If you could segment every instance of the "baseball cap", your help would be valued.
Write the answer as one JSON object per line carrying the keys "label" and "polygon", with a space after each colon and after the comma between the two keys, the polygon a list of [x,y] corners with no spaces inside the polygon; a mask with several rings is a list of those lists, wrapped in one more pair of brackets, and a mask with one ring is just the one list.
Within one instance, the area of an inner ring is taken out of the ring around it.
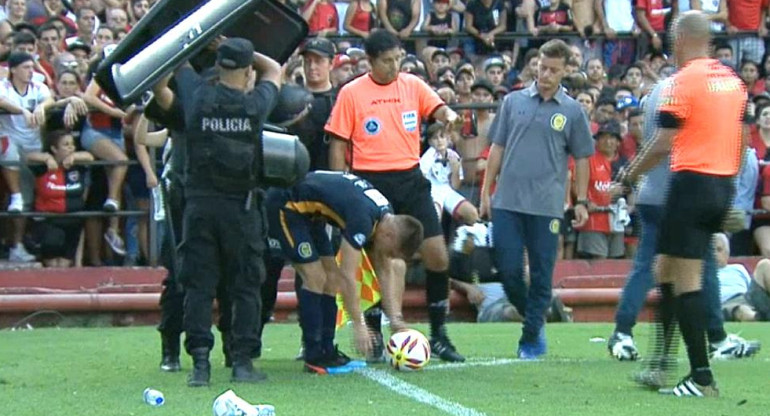
{"label": "baseball cap", "polygon": [[13,68],[26,62],[30,61],[34,61],[34,57],[28,53],[22,52],[14,52],[10,54],[8,60],[8,64],[9,68]]}
{"label": "baseball cap", "polygon": [[631,96],[626,96],[617,101],[616,108],[617,111],[621,111],[630,108],[635,108],[639,106],[638,98]]}
{"label": "baseball cap", "polygon": [[505,68],[505,64],[502,58],[496,56],[494,57],[488,58],[488,59],[484,61],[483,67],[485,72],[490,68],[494,66],[499,66],[499,67],[504,69]]}
{"label": "baseball cap", "polygon": [[336,52],[336,49],[334,45],[329,39],[316,37],[309,39],[305,42],[300,50],[300,54],[304,54],[308,52],[311,52],[330,59],[334,57]]}
{"label": "baseball cap", "polygon": [[462,48],[458,47],[453,47],[455,48],[450,48],[446,50],[449,55],[450,53],[450,55],[455,53],[461,55],[459,56],[464,57],[465,55],[464,51]]}
{"label": "baseball cap", "polygon": [[253,45],[249,40],[241,38],[228,38],[221,43],[217,50],[217,64],[221,67],[227,69],[233,69],[244,68],[252,64],[253,60],[254,49]]}
{"label": "baseball cap", "polygon": [[87,53],[86,54],[90,55],[92,50],[90,46],[80,41],[74,41],[67,46],[67,52],[71,52],[78,49],[82,50]]}
{"label": "baseball cap", "polygon": [[356,47],[351,47],[346,50],[345,53],[347,55],[353,59],[356,60],[367,57],[366,56],[366,54],[364,50]]}
{"label": "baseball cap", "polygon": [[348,55],[344,54],[337,54],[334,58],[332,62],[332,69],[337,69],[340,67],[345,66],[343,65],[353,64],[353,61]]}
{"label": "baseball cap", "polygon": [[603,134],[609,134],[615,136],[618,140],[622,140],[621,131],[621,126],[617,120],[612,119],[602,124],[601,124],[597,132],[593,138],[597,139]]}
{"label": "baseball cap", "polygon": [[443,66],[443,67],[437,69],[436,72],[436,77],[438,78],[442,77],[445,73],[450,72],[451,72],[454,77],[454,72],[451,67],[447,66]]}
{"label": "baseball cap", "polygon": [[470,68],[466,66],[467,67],[462,67],[458,69],[457,70],[454,77],[459,78],[460,74],[465,73],[469,74],[470,75],[474,78],[475,78],[475,72]]}
{"label": "baseball cap", "polygon": [[765,100],[770,100],[770,93],[769,93],[765,91],[755,95],[750,100],[755,103],[758,101]]}
{"label": "baseball cap", "polygon": [[487,90],[490,94],[494,95],[495,93],[495,86],[488,80],[484,78],[479,78],[473,83],[471,87],[471,91],[473,91],[480,88],[483,89]]}
{"label": "baseball cap", "polygon": [[448,60],[449,59],[449,55],[446,50],[442,48],[437,48],[431,55],[431,60],[435,58],[436,56],[441,55],[445,56]]}

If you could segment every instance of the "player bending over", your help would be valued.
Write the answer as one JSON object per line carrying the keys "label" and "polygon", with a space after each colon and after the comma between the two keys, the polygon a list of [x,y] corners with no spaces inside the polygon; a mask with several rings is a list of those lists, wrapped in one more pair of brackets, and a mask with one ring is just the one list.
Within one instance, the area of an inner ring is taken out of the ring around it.
{"label": "player bending over", "polygon": [[[288,189],[269,189],[266,203],[270,236],[279,241],[283,252],[303,279],[303,286],[298,295],[301,325],[303,334],[305,369],[311,372],[327,374],[329,369],[346,365],[351,360],[335,348],[334,342],[337,308],[335,297],[338,290],[342,293],[344,305],[353,322],[356,347],[363,354],[368,354],[371,348],[371,335],[366,326],[359,302],[355,277],[361,256],[361,249],[366,248],[382,289],[383,306],[390,319],[392,332],[406,329],[401,312],[401,301],[404,285],[404,275],[393,270],[405,270],[402,260],[411,259],[423,240],[423,226],[412,216],[394,215],[388,200],[368,182],[354,175],[327,171],[317,171],[309,174],[300,182]],[[332,244],[326,230],[327,223],[341,230],[341,265],[337,264]]]}

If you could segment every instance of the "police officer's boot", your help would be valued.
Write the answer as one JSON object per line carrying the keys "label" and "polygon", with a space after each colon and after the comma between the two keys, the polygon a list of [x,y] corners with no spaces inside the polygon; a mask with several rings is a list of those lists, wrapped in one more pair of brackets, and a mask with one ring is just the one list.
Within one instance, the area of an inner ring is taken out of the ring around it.
{"label": "police officer's boot", "polygon": [[209,385],[210,375],[209,350],[208,348],[195,348],[190,353],[193,359],[193,372],[189,375],[187,383],[189,387],[205,387]]}
{"label": "police officer's boot", "polygon": [[249,354],[239,353],[233,356],[232,378],[231,379],[232,382],[250,383],[258,383],[267,379],[266,375],[253,367],[253,363]]}
{"label": "police officer's boot", "polygon": [[177,372],[181,370],[180,359],[180,344],[179,335],[161,334],[162,344],[162,360],[160,364],[160,370],[164,372]]}

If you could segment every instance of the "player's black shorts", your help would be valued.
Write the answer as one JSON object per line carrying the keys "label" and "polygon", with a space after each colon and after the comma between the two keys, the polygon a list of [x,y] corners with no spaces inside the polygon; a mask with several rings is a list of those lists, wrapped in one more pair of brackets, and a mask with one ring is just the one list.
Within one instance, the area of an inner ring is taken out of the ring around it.
{"label": "player's black shorts", "polygon": [[404,171],[392,171],[380,172],[358,171],[352,173],[368,181],[388,199],[396,214],[413,216],[422,223],[424,230],[424,237],[427,238],[442,235],[442,231],[433,202],[431,194],[431,184],[417,167]]}
{"label": "player's black shorts", "polygon": [[278,241],[282,252],[289,260],[295,263],[305,264],[319,260],[319,257],[325,257],[334,256],[334,252],[330,238],[326,231],[327,222],[322,219],[315,219],[295,212],[284,207],[289,198],[289,191],[284,189],[271,188],[267,193],[265,205],[268,219],[269,237]]}
{"label": "player's black shorts", "polygon": [[735,192],[733,177],[716,176],[687,171],[673,172],[664,213],[660,228],[658,243],[658,253],[674,257],[689,259],[703,259],[708,250],[713,234],[721,231],[726,214],[732,203]]}

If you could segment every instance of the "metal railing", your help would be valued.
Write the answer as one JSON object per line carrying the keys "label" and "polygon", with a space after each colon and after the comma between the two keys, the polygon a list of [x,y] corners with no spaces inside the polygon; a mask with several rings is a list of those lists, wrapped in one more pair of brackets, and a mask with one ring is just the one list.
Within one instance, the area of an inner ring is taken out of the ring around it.
{"label": "metal railing", "polygon": [[[147,261],[150,266],[155,267],[158,265],[159,252],[158,235],[158,222],[154,221],[150,216],[154,209],[154,202],[153,198],[149,198],[150,206],[149,210],[118,210],[113,212],[103,211],[78,211],[63,213],[32,211],[11,212],[7,211],[0,211],[0,218],[21,218],[44,219],[67,218],[80,218],[84,219],[93,218],[102,218],[119,217],[123,218],[134,217],[147,217],[148,223],[148,257]],[[78,166],[121,166],[138,165],[139,161],[132,159],[124,161],[113,161],[97,160],[86,162],[79,162],[74,165]],[[36,165],[46,165],[41,162],[33,162],[29,163],[22,161],[0,161],[0,167],[14,167]],[[148,150],[152,161],[156,161],[155,154],[155,149],[150,147]]]}

